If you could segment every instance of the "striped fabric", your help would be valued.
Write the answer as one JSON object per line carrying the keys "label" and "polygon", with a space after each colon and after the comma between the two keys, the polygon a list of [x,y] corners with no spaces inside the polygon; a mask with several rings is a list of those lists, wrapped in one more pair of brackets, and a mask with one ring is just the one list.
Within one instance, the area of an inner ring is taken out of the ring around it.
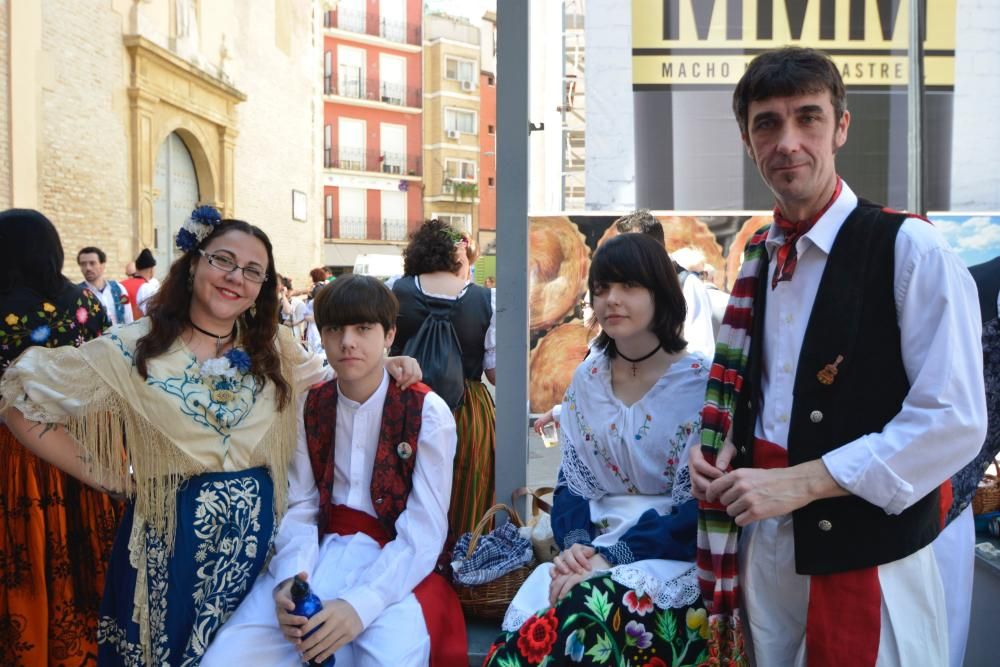
{"label": "striped fabric", "polygon": [[454,475],[449,513],[449,537],[448,544],[452,544],[464,532],[472,531],[480,519],[494,503],[495,404],[485,384],[474,380],[466,380],[466,390],[462,406],[454,413],[457,431],[457,448],[454,465]]}
{"label": "striped fabric", "polygon": [[[701,448],[707,460],[714,463],[732,423],[735,400],[742,387],[750,349],[754,297],[763,263],[768,261],[765,245],[769,226],[765,226],[752,237],[744,253],[744,261],[730,297],[717,340],[715,357],[710,374],[702,416]],[[719,656],[722,665],[749,665],[744,649],[739,603],[739,589],[737,559],[738,527],[722,505],[703,501],[699,503],[697,566],[700,586],[710,617],[710,651]]]}

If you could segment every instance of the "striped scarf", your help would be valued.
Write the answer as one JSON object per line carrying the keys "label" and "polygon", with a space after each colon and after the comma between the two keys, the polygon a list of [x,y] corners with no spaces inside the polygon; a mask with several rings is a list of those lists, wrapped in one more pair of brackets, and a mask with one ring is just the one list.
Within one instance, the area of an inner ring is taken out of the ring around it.
{"label": "striped scarf", "polygon": [[[731,427],[736,398],[743,385],[750,349],[754,299],[763,262],[768,262],[765,242],[770,226],[765,226],[752,237],[744,253],[744,262],[733,288],[718,336],[714,361],[711,369],[702,416],[701,446],[706,459],[713,464]],[[699,507],[696,565],[702,594],[710,615],[710,653],[718,656],[721,664],[741,667],[749,664],[744,648],[742,621],[738,605],[739,591],[737,559],[738,528],[723,505],[701,501]]]}

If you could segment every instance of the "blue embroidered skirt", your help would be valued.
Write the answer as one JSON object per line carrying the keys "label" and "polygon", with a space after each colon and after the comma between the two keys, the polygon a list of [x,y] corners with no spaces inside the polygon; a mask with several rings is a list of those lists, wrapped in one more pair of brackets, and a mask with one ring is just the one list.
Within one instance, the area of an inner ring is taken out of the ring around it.
{"label": "blue embroidered skirt", "polygon": [[[152,665],[196,666],[218,629],[244,599],[265,563],[275,528],[273,514],[273,483],[268,470],[262,467],[237,472],[207,473],[193,477],[178,491],[176,535],[173,554],[168,554],[161,536],[147,526],[145,535],[147,554],[146,574]],[[134,520],[133,508],[130,504],[121,523],[110,560],[98,626],[99,660],[100,666],[145,666],[139,626],[133,619],[137,571],[130,563],[128,544]]]}

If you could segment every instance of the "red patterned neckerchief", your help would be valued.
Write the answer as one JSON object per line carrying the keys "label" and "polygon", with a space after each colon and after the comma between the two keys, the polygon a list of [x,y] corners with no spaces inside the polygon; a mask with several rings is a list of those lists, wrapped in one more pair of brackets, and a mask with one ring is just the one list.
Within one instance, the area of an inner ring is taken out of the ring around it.
{"label": "red patterned neckerchief", "polygon": [[807,219],[793,222],[785,219],[777,205],[773,211],[774,223],[784,234],[784,241],[777,251],[777,264],[771,282],[773,291],[779,282],[791,280],[797,263],[797,256],[796,243],[799,238],[808,232],[830,207],[840,194],[842,190],[842,181],[838,176],[836,186],[832,196],[825,206],[813,216]]}

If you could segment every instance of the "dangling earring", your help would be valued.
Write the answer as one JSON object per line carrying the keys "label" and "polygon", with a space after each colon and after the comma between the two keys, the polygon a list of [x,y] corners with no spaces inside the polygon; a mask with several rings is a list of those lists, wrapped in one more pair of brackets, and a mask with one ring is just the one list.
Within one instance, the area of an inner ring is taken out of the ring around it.
{"label": "dangling earring", "polygon": [[256,308],[256,304],[254,304],[250,306],[249,312],[250,316],[254,318],[256,317],[257,312]]}
{"label": "dangling earring", "polygon": [[187,284],[187,288],[189,292],[193,291],[194,275],[193,269],[188,273]]}

